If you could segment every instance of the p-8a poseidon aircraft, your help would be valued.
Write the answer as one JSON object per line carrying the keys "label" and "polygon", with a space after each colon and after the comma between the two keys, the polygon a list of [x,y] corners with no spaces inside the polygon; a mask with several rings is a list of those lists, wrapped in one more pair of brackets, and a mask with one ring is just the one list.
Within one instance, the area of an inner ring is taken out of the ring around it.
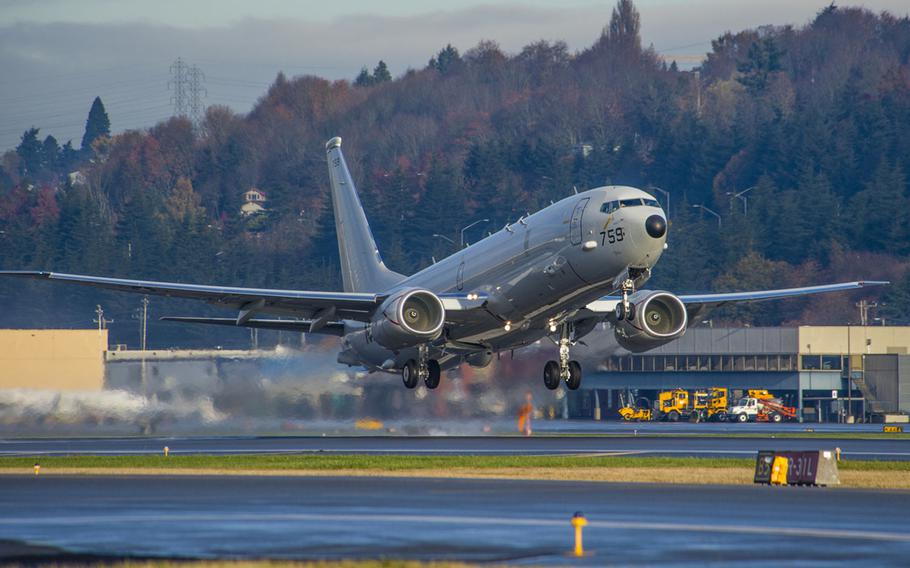
{"label": "p-8a poseidon aircraft", "polygon": [[342,337],[338,362],[372,371],[399,372],[406,387],[414,388],[422,381],[430,390],[439,386],[441,370],[464,362],[481,368],[489,364],[497,352],[516,349],[550,337],[559,356],[545,364],[543,375],[545,386],[554,390],[563,382],[570,389],[580,388],[582,368],[570,355],[572,346],[604,320],[612,324],[618,344],[634,352],[645,352],[683,336],[690,321],[712,308],[731,303],[766,300],[854,289],[882,283],[857,281],[810,287],[721,294],[677,295],[667,291],[641,289],[665,249],[668,229],[665,213],[649,193],[627,186],[605,186],[577,193],[528,216],[410,276],[390,271],[383,263],[341,150],[341,137],[328,141],[326,148],[344,291],[334,292],[244,288],[134,280],[47,272],[6,271],[0,275],[36,278],[131,292],[202,300],[237,312],[231,318],[167,317],[163,320],[329,334]]}

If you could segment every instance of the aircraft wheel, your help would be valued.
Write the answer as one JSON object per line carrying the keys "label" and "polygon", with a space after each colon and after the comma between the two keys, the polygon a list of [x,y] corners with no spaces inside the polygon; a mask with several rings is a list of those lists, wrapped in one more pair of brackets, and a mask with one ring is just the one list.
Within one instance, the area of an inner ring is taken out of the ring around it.
{"label": "aircraft wheel", "polygon": [[559,366],[557,362],[551,360],[546,363],[544,369],[544,383],[547,388],[551,390],[554,390],[558,388],[560,383],[560,377]]}
{"label": "aircraft wheel", "polygon": [[418,365],[416,361],[410,358],[404,365],[401,372],[404,385],[411,390],[417,386],[419,379],[419,374]]}
{"label": "aircraft wheel", "polygon": [[569,361],[569,377],[566,382],[568,389],[573,390],[577,390],[581,386],[582,378],[582,370],[580,364],[576,361]]}
{"label": "aircraft wheel", "polygon": [[428,374],[425,380],[426,387],[431,390],[437,388],[440,382],[441,372],[439,362],[433,359],[427,360],[427,368]]}

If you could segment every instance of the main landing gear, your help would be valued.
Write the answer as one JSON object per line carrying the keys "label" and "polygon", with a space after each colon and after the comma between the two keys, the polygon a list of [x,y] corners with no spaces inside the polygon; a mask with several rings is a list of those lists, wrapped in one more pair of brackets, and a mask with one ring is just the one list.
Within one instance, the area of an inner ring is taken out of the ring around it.
{"label": "main landing gear", "polygon": [[557,389],[561,381],[565,381],[567,388],[571,390],[576,390],[580,387],[582,379],[582,369],[578,362],[570,359],[570,347],[573,343],[574,329],[568,324],[560,324],[559,329],[559,339],[557,343],[559,348],[559,361],[547,361],[544,368],[544,385],[551,390]]}
{"label": "main landing gear", "polygon": [[441,374],[440,364],[437,360],[428,358],[428,349],[426,345],[422,345],[418,347],[418,360],[410,359],[403,365],[401,373],[404,385],[410,389],[415,388],[422,379],[428,389],[433,389],[437,388],[440,382]]}

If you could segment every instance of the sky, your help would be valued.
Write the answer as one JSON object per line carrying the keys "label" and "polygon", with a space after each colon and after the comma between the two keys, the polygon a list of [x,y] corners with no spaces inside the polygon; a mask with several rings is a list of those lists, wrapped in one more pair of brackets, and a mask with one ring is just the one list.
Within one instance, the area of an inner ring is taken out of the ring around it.
{"label": "sky", "polygon": [[[581,50],[593,43],[610,17],[614,0],[519,0],[503,3],[450,0],[345,1],[335,2],[304,0],[155,0],[0,0],[0,152],[14,148],[24,130],[34,125],[62,142],[71,139],[78,147],[91,101],[97,94],[105,102],[114,132],[149,126],[172,115],[169,68],[178,57],[202,70],[206,95],[202,104],[225,104],[240,112],[247,112],[281,70],[288,75],[314,74],[332,79],[352,79],[363,66],[371,68],[382,58],[394,75],[425,66],[428,59],[449,42],[463,52],[485,39],[495,39],[510,54],[539,39],[566,41],[571,50]],[[690,61],[710,50],[710,41],[725,32],[767,25],[804,25],[831,0],[639,0],[635,3],[641,13],[643,42],[667,57]],[[857,4],[877,12],[886,10],[902,17],[910,13],[908,0],[866,0]]]}

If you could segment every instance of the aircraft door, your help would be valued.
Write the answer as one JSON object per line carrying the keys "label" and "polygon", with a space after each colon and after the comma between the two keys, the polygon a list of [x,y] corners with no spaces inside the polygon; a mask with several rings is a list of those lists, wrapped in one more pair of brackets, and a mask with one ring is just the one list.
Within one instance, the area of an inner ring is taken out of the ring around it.
{"label": "aircraft door", "polygon": [[570,223],[570,242],[574,245],[580,245],[582,241],[582,236],[583,230],[582,219],[585,208],[590,200],[591,199],[586,197],[579,201],[576,205],[573,211]]}

